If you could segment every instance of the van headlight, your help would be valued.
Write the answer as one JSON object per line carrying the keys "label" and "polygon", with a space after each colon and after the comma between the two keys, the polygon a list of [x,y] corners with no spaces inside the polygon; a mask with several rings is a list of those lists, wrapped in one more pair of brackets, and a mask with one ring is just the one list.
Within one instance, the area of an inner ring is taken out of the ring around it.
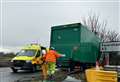
{"label": "van headlight", "polygon": [[11,62],[15,61],[13,60],[9,61]]}
{"label": "van headlight", "polygon": [[26,60],[26,63],[31,63],[31,60]]}

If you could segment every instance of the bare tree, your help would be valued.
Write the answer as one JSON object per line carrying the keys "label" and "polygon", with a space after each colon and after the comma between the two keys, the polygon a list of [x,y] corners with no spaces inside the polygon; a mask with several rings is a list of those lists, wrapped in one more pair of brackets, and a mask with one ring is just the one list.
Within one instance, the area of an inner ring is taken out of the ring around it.
{"label": "bare tree", "polygon": [[100,37],[103,42],[108,41],[116,41],[120,40],[119,38],[120,38],[119,36],[118,38],[119,35],[120,34],[115,31],[110,31],[106,29],[107,23],[106,21],[100,22],[100,19],[98,15],[94,14],[91,15],[89,15],[88,18],[86,18],[82,19],[82,23],[87,26],[89,30],[92,30],[90,31],[96,34],[96,35]]}
{"label": "bare tree", "polygon": [[120,36],[118,32],[114,31],[108,31],[107,36],[109,41],[120,41]]}
{"label": "bare tree", "polygon": [[107,35],[107,31],[105,27],[103,28],[99,31],[99,35],[97,35],[101,38],[102,42],[108,41]]}

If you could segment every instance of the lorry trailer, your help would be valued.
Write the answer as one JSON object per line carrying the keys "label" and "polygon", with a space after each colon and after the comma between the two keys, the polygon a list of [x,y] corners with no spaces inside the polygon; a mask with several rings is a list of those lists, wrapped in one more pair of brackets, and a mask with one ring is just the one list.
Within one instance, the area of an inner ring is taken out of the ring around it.
{"label": "lorry trailer", "polygon": [[99,48],[100,38],[97,36],[92,32],[85,26],[80,23],[76,23],[72,24],[62,25],[57,26],[53,26],[51,29],[51,34],[50,47],[54,47],[56,51],[57,51],[62,54],[64,54],[67,56],[63,58],[63,57],[58,59],[57,63],[58,67],[69,67],[71,71],[72,70],[73,70],[76,65],[78,65],[83,69],[84,69],[89,66],[94,66],[96,61],[96,59],[97,61],[100,55],[99,52],[100,49]]}

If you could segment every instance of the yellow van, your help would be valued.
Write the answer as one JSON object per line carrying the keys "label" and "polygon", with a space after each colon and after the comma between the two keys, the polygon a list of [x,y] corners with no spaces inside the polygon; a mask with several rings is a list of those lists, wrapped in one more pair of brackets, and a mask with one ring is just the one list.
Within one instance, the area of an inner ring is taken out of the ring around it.
{"label": "yellow van", "polygon": [[42,55],[41,51],[44,50],[46,51],[47,49],[45,47],[41,46],[38,44],[32,44],[28,45],[24,47],[20,50],[21,51],[17,53],[16,56],[17,57],[14,57],[11,61],[11,65],[12,63],[11,67],[12,71],[16,73],[18,70],[30,70],[34,72],[35,72],[35,71],[40,69],[40,65],[42,61],[40,61],[40,59],[42,56]]}

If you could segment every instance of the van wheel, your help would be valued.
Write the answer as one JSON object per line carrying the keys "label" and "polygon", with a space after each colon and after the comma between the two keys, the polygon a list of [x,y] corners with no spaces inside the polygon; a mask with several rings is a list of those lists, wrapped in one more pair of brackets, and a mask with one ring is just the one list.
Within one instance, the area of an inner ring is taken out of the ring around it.
{"label": "van wheel", "polygon": [[17,69],[11,68],[14,73],[17,73],[19,71]]}

